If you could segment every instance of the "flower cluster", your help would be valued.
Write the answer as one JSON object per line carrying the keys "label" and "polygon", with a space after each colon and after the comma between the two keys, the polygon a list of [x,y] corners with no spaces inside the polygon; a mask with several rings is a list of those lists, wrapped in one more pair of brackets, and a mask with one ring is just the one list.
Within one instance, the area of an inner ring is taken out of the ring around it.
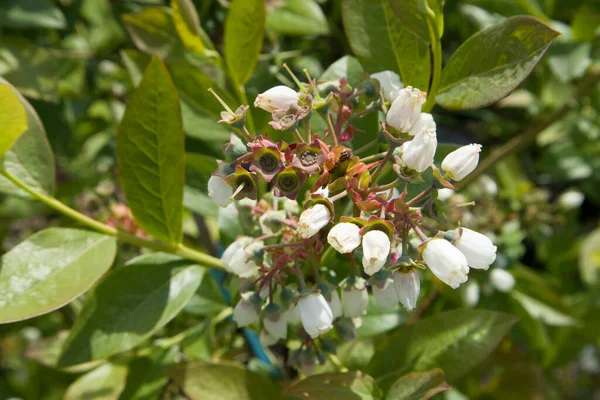
{"label": "flower cluster", "polygon": [[[218,205],[237,212],[251,226],[246,236],[239,237],[224,252],[222,260],[227,269],[240,278],[241,299],[235,307],[233,317],[240,327],[260,323],[262,342],[268,346],[288,337],[288,327],[303,341],[295,355],[303,365],[320,358],[315,338],[320,337],[322,349],[330,335],[321,336],[334,328],[340,340],[352,336],[354,327],[366,312],[370,292],[377,306],[390,309],[400,304],[408,311],[416,309],[420,292],[421,270],[427,269],[442,282],[455,289],[467,281],[470,268],[487,270],[496,258],[496,247],[484,234],[462,227],[442,231],[436,228],[439,210],[438,192],[454,188],[452,183],[462,180],[477,167],[481,145],[472,144],[457,148],[443,159],[440,170],[434,162],[438,145],[436,124],[432,115],[421,110],[428,97],[419,89],[403,85],[397,73],[386,71],[373,75],[354,88],[343,78],[334,84],[317,84],[309,76],[307,84],[297,81],[299,91],[279,85],[257,96],[254,106],[271,113],[271,127],[281,132],[285,140],[274,141],[266,132],[258,136],[251,134],[244,125],[248,107],[240,107],[234,112],[225,104],[221,122],[229,124],[236,133],[223,148],[225,158],[208,182],[208,193]],[[367,113],[386,113],[379,132],[362,132],[354,124]],[[385,151],[360,157],[365,150],[353,148],[353,137],[359,135],[372,135],[373,142],[365,147]],[[324,132],[314,132],[312,123],[317,118],[328,127]],[[416,195],[413,188],[426,180],[430,183]]]}

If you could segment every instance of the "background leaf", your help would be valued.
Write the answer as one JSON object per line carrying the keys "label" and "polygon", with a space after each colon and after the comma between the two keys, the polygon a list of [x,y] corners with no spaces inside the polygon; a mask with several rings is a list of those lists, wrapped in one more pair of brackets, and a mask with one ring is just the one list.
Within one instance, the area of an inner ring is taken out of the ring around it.
{"label": "background leaf", "polygon": [[163,390],[168,381],[168,370],[177,360],[179,353],[179,349],[176,345],[166,349],[156,347],[146,356],[134,359],[129,365],[126,385],[118,400],[137,400],[158,398]]}
{"label": "background leaf", "polygon": [[600,273],[600,228],[593,231],[586,237],[581,245],[579,261],[579,270],[582,281],[588,285],[597,284]]}
{"label": "background leaf", "polygon": [[116,240],[112,237],[84,230],[63,228],[50,228],[33,235],[4,255],[0,262],[0,323],[4,323],[26,319],[50,312],[68,303],[89,289],[93,283],[105,273],[112,264],[116,251]]}
{"label": "background leaf", "polygon": [[452,56],[443,70],[441,81],[436,100],[442,107],[449,109],[471,109],[484,107],[503,98],[518,86],[529,74],[559,33],[533,17],[525,16],[509,17],[502,22],[477,33],[464,42]]}
{"label": "background leaf", "polygon": [[124,267],[116,270],[100,283],[88,297],[65,345],[59,361],[61,367],[73,365],[104,358],[132,348],[144,341],[178,314],[199,286],[205,273],[203,268],[177,257],[160,253],[153,253],[135,258]]}
{"label": "background leaf", "polygon": [[64,396],[64,400],[79,400],[83,399],[106,400],[117,400],[124,387],[127,374],[127,366],[119,365],[109,363],[105,363],[93,370],[78,378],[68,389]]}
{"label": "background leaf", "polygon": [[440,369],[433,369],[426,372],[415,372],[404,375],[394,382],[386,396],[386,400],[426,400],[443,391],[451,389],[449,385],[445,381],[444,372]]}
{"label": "background leaf", "polygon": [[284,35],[325,35],[329,33],[328,21],[320,7],[314,0],[285,0],[280,6],[267,15],[266,22],[266,27]]}
{"label": "background leaf", "polygon": [[156,238],[178,244],[182,236],[182,208],[185,167],[184,154],[184,141],[178,95],[166,68],[158,58],[153,58],[139,86],[131,96],[120,126],[117,138],[117,156],[121,181],[129,207],[141,227]]}
{"label": "background leaf", "polygon": [[263,376],[251,371],[244,367],[236,364],[195,363],[193,364],[181,365],[173,370],[172,376],[181,387],[184,393],[192,400],[202,400],[206,399],[217,400],[273,400],[280,399],[280,389],[271,381]]}
{"label": "background leaf", "polygon": [[37,28],[62,29],[66,27],[66,21],[65,17],[59,8],[55,6],[51,0],[3,0],[0,4],[0,26],[14,28]]}
{"label": "background leaf", "polygon": [[[429,86],[431,63],[428,37],[423,38],[410,29],[398,19],[392,10],[387,0],[342,0],[342,12],[344,27],[348,40],[353,52],[367,71],[373,73],[386,70],[390,70],[399,73],[405,85],[411,85],[427,92]],[[426,23],[421,18],[419,23]]]}
{"label": "background leaf", "polygon": [[2,106],[0,109],[0,125],[2,128],[2,134],[0,137],[0,160],[4,155],[12,146],[17,139],[27,130],[28,126],[27,114],[24,107],[13,88],[6,84],[0,84],[0,103]]}
{"label": "background leaf", "polygon": [[296,399],[327,400],[331,399],[342,400],[377,400],[383,398],[383,394],[373,378],[358,371],[353,372],[330,374],[313,375],[298,382],[286,390],[284,394],[286,399]]}
{"label": "background leaf", "polygon": [[265,6],[263,0],[232,0],[229,5],[229,9],[225,23],[224,40],[224,55],[232,78],[236,84],[241,85],[247,82],[254,70],[262,46],[266,16]]}

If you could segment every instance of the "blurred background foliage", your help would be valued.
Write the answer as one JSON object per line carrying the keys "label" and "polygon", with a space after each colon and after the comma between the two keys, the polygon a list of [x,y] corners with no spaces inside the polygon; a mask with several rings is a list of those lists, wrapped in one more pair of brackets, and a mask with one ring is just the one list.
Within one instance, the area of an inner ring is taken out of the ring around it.
{"label": "blurred background foliage", "polygon": [[[436,396],[452,399],[587,399],[600,397],[600,91],[590,76],[600,68],[600,2],[593,0],[449,0],[444,4],[445,26],[442,40],[445,60],[472,34],[511,15],[533,15],[562,33],[520,88],[498,103],[481,110],[452,112],[435,107],[439,143],[483,143],[483,159],[493,159],[485,173],[467,181],[450,201],[476,201],[478,207],[457,209],[464,224],[493,236],[500,249],[496,265],[509,271],[516,277],[516,288],[508,294],[493,289],[487,273],[473,271],[468,282],[477,282],[478,302],[467,292],[471,284],[455,292],[447,288],[427,288],[417,318],[467,306],[513,313],[521,319],[490,357],[467,374],[457,373],[451,384],[456,389]],[[346,76],[351,83],[362,78],[363,68],[353,54],[342,21],[342,0],[266,0],[266,28],[261,55],[253,72],[237,84],[227,75],[222,54],[232,59],[236,44],[224,44],[228,1],[209,0],[175,1],[139,0],[1,0],[0,5],[0,75],[20,90],[39,114],[56,157],[57,181],[56,198],[91,216],[118,224],[132,223],[118,186],[115,152],[116,129],[124,111],[126,99],[139,80],[151,54],[163,58],[180,93],[188,156],[184,203],[187,210],[184,226],[186,237],[214,255],[237,235],[239,226],[217,219],[217,211],[206,195],[206,183],[230,131],[216,123],[221,107],[206,90],[212,86],[230,106],[252,102],[256,94],[279,83],[294,86],[281,67],[286,62],[300,77],[305,67],[312,76],[324,79]],[[81,307],[82,298],[55,312],[22,322],[0,326],[0,398],[34,399],[85,398],[184,398],[178,381],[185,373],[166,373],[182,356],[188,360],[228,360],[242,362],[258,374],[289,374],[285,367],[274,369],[271,355],[255,350],[226,318],[229,302],[217,283],[222,278],[210,275],[183,311],[144,346],[94,370],[90,364],[64,371],[55,367],[59,348]],[[39,203],[15,194],[0,180],[0,242],[3,253],[37,230],[50,226],[73,224]],[[351,369],[366,365],[373,354],[374,339],[416,319],[402,311],[387,312],[374,309],[368,313],[356,339],[339,348],[339,362]],[[253,130],[275,133],[267,124],[270,114],[253,112]],[[137,249],[120,247],[116,266],[136,256]],[[366,121],[364,129],[378,130],[376,121]],[[329,362],[316,371],[333,371]]]}

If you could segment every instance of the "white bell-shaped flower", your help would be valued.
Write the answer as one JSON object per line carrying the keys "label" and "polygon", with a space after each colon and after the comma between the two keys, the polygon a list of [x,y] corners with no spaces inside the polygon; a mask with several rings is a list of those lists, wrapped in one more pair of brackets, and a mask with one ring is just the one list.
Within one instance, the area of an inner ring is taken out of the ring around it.
{"label": "white bell-shaped flower", "polygon": [[402,162],[408,167],[419,172],[423,172],[433,164],[435,154],[437,147],[437,138],[435,129],[423,129],[410,141],[403,144],[401,148],[402,155],[401,158]]}
{"label": "white bell-shaped flower", "polygon": [[417,121],[408,133],[412,136],[414,136],[421,132],[421,130],[426,129],[432,129],[436,130],[436,124],[433,118],[432,114],[421,112]]}
{"label": "white bell-shaped flower", "polygon": [[232,317],[233,319],[239,327],[244,327],[254,323],[258,320],[260,311],[260,306],[261,302],[260,298],[251,292],[247,292],[242,294],[240,300],[234,308]]}
{"label": "white bell-shaped flower", "polygon": [[421,106],[426,102],[426,94],[415,88],[409,86],[398,91],[397,96],[392,103],[389,109],[386,117],[386,121],[388,125],[401,132],[409,132],[418,120],[421,110]]}
{"label": "white bell-shaped flower", "polygon": [[465,305],[469,307],[474,307],[478,304],[480,295],[480,288],[478,283],[474,281],[469,281],[464,287],[461,293],[462,300]]}
{"label": "white bell-shaped flower", "polygon": [[445,202],[446,201],[452,197],[455,193],[456,192],[452,189],[446,188],[439,188],[437,194],[438,192],[438,200]]}
{"label": "white bell-shaped flower", "polygon": [[261,345],[265,347],[269,347],[275,345],[278,341],[280,339],[274,336],[265,328],[260,332],[259,337],[259,341]]}
{"label": "white bell-shaped flower", "polygon": [[490,273],[490,281],[493,287],[497,290],[505,293],[509,292],[515,287],[516,281],[513,275],[509,272],[503,269],[498,268],[494,268]]}
{"label": "white bell-shaped flower", "polygon": [[422,244],[422,255],[425,262],[436,277],[454,289],[458,288],[461,284],[467,281],[469,269],[466,258],[461,251],[460,251],[449,242],[442,238],[435,237]]}
{"label": "white bell-shaped flower", "polygon": [[225,250],[221,259],[226,268],[231,272],[243,278],[248,278],[255,274],[258,269],[258,265],[255,263],[256,258],[255,254],[265,245],[262,241],[254,241],[248,237],[240,237]]}
{"label": "white bell-shaped flower", "polygon": [[263,320],[263,324],[264,328],[268,331],[270,335],[278,339],[285,339],[287,336],[287,321],[284,314],[279,306],[274,303],[270,303],[264,310]]}
{"label": "white bell-shaped flower", "polygon": [[377,230],[373,230],[368,232],[363,236],[362,241],[363,257],[362,261],[365,272],[369,275],[372,275],[379,271],[385,264],[390,252],[391,244],[388,235],[381,231]]}
{"label": "white bell-shaped flower", "polygon": [[455,230],[456,238],[454,244],[464,255],[466,257],[469,267],[479,269],[488,270],[490,265],[495,261],[497,248],[487,236],[472,230],[465,228],[460,228]]}
{"label": "white bell-shaped flower", "polygon": [[404,88],[404,86],[398,74],[392,71],[387,70],[371,74],[371,78],[378,80],[384,97],[388,102],[392,103],[398,95],[400,90]]}
{"label": "white bell-shaped flower", "polygon": [[395,271],[393,275],[394,285],[396,294],[403,307],[408,311],[413,310],[416,306],[420,291],[420,279],[418,273],[414,268],[406,272]]}
{"label": "white bell-shaped flower", "polygon": [[362,278],[358,278],[353,282],[345,285],[342,291],[342,305],[343,315],[350,318],[360,317],[366,313],[366,308],[368,304],[368,294],[365,282]]}
{"label": "white bell-shaped flower", "polygon": [[272,88],[263,93],[258,95],[253,105],[271,113],[276,110],[288,110],[293,105],[298,103],[299,99],[299,94],[294,90],[286,86],[280,85]]}
{"label": "white bell-shaped flower", "polygon": [[225,181],[222,177],[212,175],[208,181],[208,195],[215,203],[221,207],[227,207],[232,201],[231,197],[233,194],[233,189]]}
{"label": "white bell-shaped flower", "polygon": [[311,293],[300,297],[297,305],[299,310],[302,323],[305,330],[313,339],[330,330],[333,325],[333,316],[332,311],[323,296],[319,293]]}
{"label": "white bell-shaped flower", "polygon": [[343,314],[342,309],[342,305],[340,297],[338,293],[337,288],[335,288],[331,290],[330,294],[331,300],[327,302],[331,309],[333,317],[334,320],[342,316]]}
{"label": "white bell-shaped flower", "polygon": [[298,306],[296,305],[292,305],[285,313],[285,318],[288,324],[293,325],[299,324],[301,321],[301,319]]}
{"label": "white bell-shaped flower", "polygon": [[236,253],[241,249],[248,244],[252,242],[252,238],[244,236],[240,236],[232,243],[225,249],[221,257],[221,260],[228,270],[230,270],[231,261]]}
{"label": "white bell-shaped flower", "polygon": [[477,167],[479,160],[479,156],[482,146],[479,144],[472,144],[463,146],[447,155],[442,162],[441,167],[449,176],[449,177],[455,181],[459,181],[463,179],[473,171]]}
{"label": "white bell-shaped flower", "polygon": [[360,229],[358,226],[352,223],[342,222],[334,226],[330,231],[327,237],[328,243],[339,252],[343,254],[350,253],[359,246],[361,242]]}
{"label": "white bell-shaped flower", "polygon": [[581,206],[585,199],[585,197],[583,193],[577,190],[569,189],[561,194],[558,199],[558,203],[560,207],[566,210],[570,210],[578,208]]}
{"label": "white bell-shaped flower", "polygon": [[377,305],[385,309],[390,309],[396,307],[399,301],[396,291],[394,287],[394,282],[392,278],[387,278],[386,280],[375,282],[371,285],[375,301]]}
{"label": "white bell-shaped flower", "polygon": [[297,230],[301,237],[305,239],[312,237],[330,222],[331,214],[329,208],[322,204],[315,204],[304,211],[301,215],[298,223]]}

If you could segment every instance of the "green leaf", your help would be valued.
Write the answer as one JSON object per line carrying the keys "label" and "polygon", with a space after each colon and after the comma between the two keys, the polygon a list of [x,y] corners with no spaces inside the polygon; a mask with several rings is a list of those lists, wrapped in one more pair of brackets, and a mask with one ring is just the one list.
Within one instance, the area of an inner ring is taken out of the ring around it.
{"label": "green leaf", "polygon": [[185,46],[179,36],[173,18],[173,13],[171,9],[164,7],[148,7],[134,13],[124,14],[121,18],[128,32],[137,48],[146,53],[152,55],[156,55],[165,60],[174,61],[180,61],[184,59]]}
{"label": "green leaf", "polygon": [[201,27],[198,15],[191,0],[171,0],[170,4],[173,11],[173,18],[176,30],[184,45],[192,52],[202,55],[207,55],[207,47],[212,48],[212,43],[206,46],[202,39],[204,38],[209,41],[208,37]]}
{"label": "green leaf", "polygon": [[0,26],[19,29],[26,28],[64,29],[66,26],[66,20],[60,9],[55,6],[51,0],[5,0],[0,3]]}
{"label": "green leaf", "polygon": [[228,307],[218,284],[212,277],[205,277],[197,291],[186,305],[184,311],[194,315],[205,316],[214,316]]}
{"label": "green leaf", "polygon": [[426,372],[415,372],[404,375],[394,382],[386,396],[386,400],[426,400],[438,393],[451,389],[451,387],[445,381],[444,371],[436,368]]}
{"label": "green leaf", "polygon": [[596,229],[586,237],[581,245],[579,253],[579,270],[582,281],[588,285],[593,285],[597,283],[600,275],[600,229]]}
{"label": "green leaf", "polygon": [[367,71],[373,73],[386,70],[390,70],[399,73],[405,85],[409,85],[428,91],[431,69],[429,42],[428,37],[424,39],[414,33],[395,16],[387,0],[343,0],[342,5],[342,12],[344,27],[348,40],[353,52]]}
{"label": "green leaf", "polygon": [[400,24],[413,33],[417,37],[423,41],[429,42],[430,40],[426,17],[425,2],[421,0],[387,0],[390,6],[397,19],[399,20]]}
{"label": "green leaf", "polygon": [[314,0],[287,0],[277,8],[268,14],[266,21],[266,27],[284,35],[297,35],[301,36],[312,35],[325,35],[329,33],[328,21],[320,7]]}
{"label": "green leaf", "polygon": [[521,305],[533,318],[541,321],[550,326],[572,326],[577,324],[576,320],[570,316],[538,300],[528,296],[515,290],[513,290],[510,295],[521,304]]}
{"label": "green leaf", "polygon": [[215,363],[194,363],[178,366],[172,373],[173,378],[181,387],[186,396],[193,400],[202,400],[206,399],[217,400],[271,400],[280,399],[280,389],[272,381],[237,364]]}
{"label": "green leaf", "polygon": [[39,46],[35,43],[23,37],[18,37],[2,36],[0,39],[0,75],[20,90],[25,96],[36,99],[45,101],[54,102],[58,101],[58,66],[58,58],[47,50]]}
{"label": "green leaf", "polygon": [[[54,156],[46,135],[45,129],[35,110],[25,98],[4,79],[0,78],[0,84],[10,86],[25,110],[27,121],[27,129],[14,143],[9,151],[4,155],[3,168],[24,182],[33,190],[48,195],[53,195],[55,183],[55,165]],[[29,197],[30,195],[14,185],[4,177],[0,175],[0,192],[23,197]]]}
{"label": "green leaf", "polygon": [[357,59],[351,56],[344,56],[336,61],[327,68],[320,77],[319,79],[323,81],[332,80],[337,80],[345,77],[349,84],[354,87],[358,85],[363,79],[363,73],[364,71]]}
{"label": "green leaf", "polygon": [[224,54],[231,77],[238,85],[242,85],[248,81],[254,70],[262,45],[265,26],[266,14],[264,0],[232,0],[229,5],[229,9],[225,23],[224,34]]}
{"label": "green leaf", "polygon": [[442,107],[449,109],[473,109],[487,106],[503,98],[518,86],[529,74],[559,33],[533,17],[519,16],[508,18],[501,22],[477,33],[464,42],[452,56],[443,71],[440,86],[436,100]]}
{"label": "green leaf", "polygon": [[378,343],[375,353],[367,370],[378,382],[385,391],[398,377],[409,372],[424,372],[436,367],[443,369],[446,373],[448,381],[453,382],[484,359],[496,346],[517,320],[516,316],[490,311],[461,309],[440,314],[411,325],[400,328],[398,332],[385,338]]}
{"label": "green leaf", "polygon": [[125,385],[127,373],[127,366],[106,363],[82,376],[70,385],[64,396],[64,400],[79,400],[83,399],[106,400],[117,400]]}
{"label": "green leaf", "polygon": [[361,338],[376,336],[396,328],[407,320],[407,313],[399,310],[399,306],[391,309],[379,307],[371,296],[367,308],[367,313],[362,317],[363,323],[357,330],[357,336]]}
{"label": "green leaf", "polygon": [[0,160],[8,150],[12,147],[15,142],[28,128],[28,122],[25,108],[19,99],[17,94],[10,85],[4,84],[0,84],[0,103],[2,106],[0,109],[0,126],[2,130],[2,134],[0,137]]}
{"label": "green leaf", "polygon": [[69,366],[104,358],[130,349],[148,339],[155,332],[166,324],[178,314],[199,286],[203,277],[204,269],[178,257],[160,253],[153,253],[138,257],[109,275],[90,293],[65,345],[59,360],[59,367]]}
{"label": "green leaf", "polygon": [[548,50],[547,58],[549,67],[553,73],[560,82],[568,82],[571,80],[582,77],[592,62],[591,55],[592,46],[591,43],[562,42],[558,42]]}
{"label": "green leaf", "polygon": [[298,382],[284,392],[285,399],[294,399],[327,400],[331,399],[342,400],[375,400],[383,398],[383,393],[373,378],[358,371],[351,371],[353,372],[328,374],[314,375],[304,379]]}
{"label": "green leaf", "polygon": [[102,276],[112,264],[116,251],[116,240],[112,237],[80,229],[50,228],[33,235],[4,255],[0,262],[0,323],[4,323],[23,320],[47,313],[61,307],[88,290],[96,280]]}
{"label": "green leaf", "polygon": [[168,381],[168,370],[176,361],[179,354],[179,350],[178,346],[171,346],[167,350],[159,347],[153,348],[149,355],[134,359],[129,365],[129,370],[125,387],[118,400],[147,400],[159,398],[160,395]]}
{"label": "green leaf", "polygon": [[127,201],[133,215],[141,227],[156,238],[174,243],[180,242],[182,235],[182,205],[185,168],[184,154],[184,141],[178,93],[163,63],[155,56],[149,65],[139,86],[131,96],[117,135],[117,156],[121,180]]}

